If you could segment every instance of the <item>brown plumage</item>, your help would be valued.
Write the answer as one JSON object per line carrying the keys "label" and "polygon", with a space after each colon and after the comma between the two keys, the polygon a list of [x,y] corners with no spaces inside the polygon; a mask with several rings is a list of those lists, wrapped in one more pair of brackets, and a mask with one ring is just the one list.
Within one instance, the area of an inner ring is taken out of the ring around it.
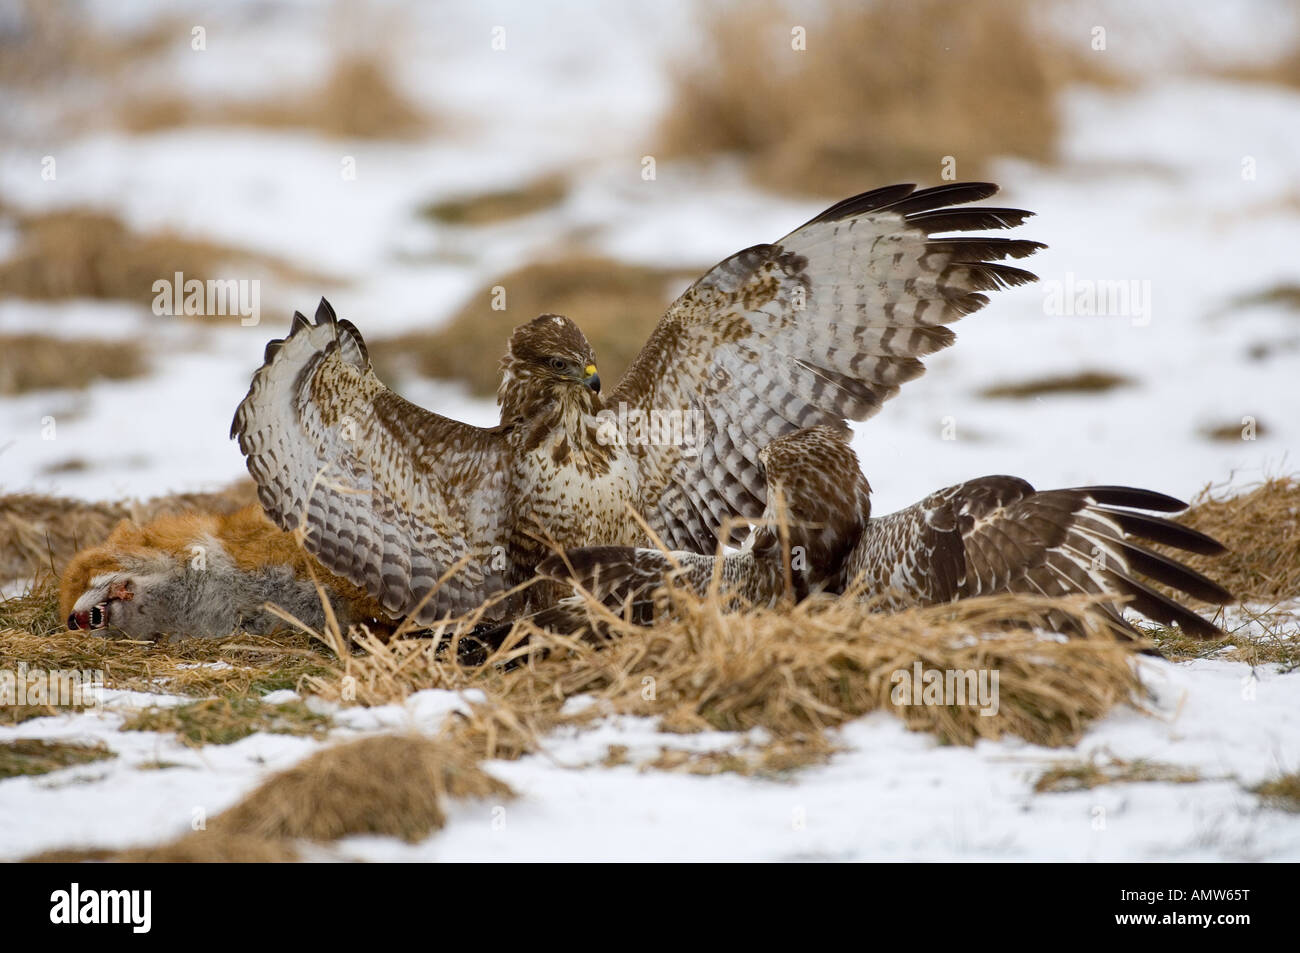
{"label": "brown plumage", "polygon": [[1121,613],[1124,603],[1151,619],[1206,639],[1226,634],[1193,611],[1151,587],[1143,577],[1208,603],[1232,602],[1232,594],[1198,572],[1143,545],[1143,541],[1210,556],[1223,551],[1222,544],[1196,531],[1142,511],[1177,512],[1187,505],[1157,492],[1105,485],[1038,492],[1022,478],[990,475],[939,490],[912,506],[881,518],[871,518],[868,485],[842,430],[819,426],[777,438],[760,455],[766,473],[768,506],[749,546],[721,557],[612,546],[582,548],[547,558],[537,571],[553,580],[577,585],[613,605],[635,604],[642,618],[654,591],[670,579],[703,593],[717,577],[723,592],[753,604],[771,604],[788,595],[799,599],[812,592],[855,593],[884,609],[937,604],[963,598],[1009,592],[1053,596],[1082,593],[1112,597],[1098,607],[1123,635],[1137,634]]}
{"label": "brown plumage", "polygon": [[[232,425],[267,513],[286,530],[304,525],[306,546],[331,570],[363,587],[394,615],[414,613],[420,623],[468,611],[529,579],[548,549],[599,543],[629,546],[648,542],[633,512],[672,548],[710,554],[731,518],[759,518],[768,503],[759,451],[774,439],[803,427],[866,419],[923,369],[920,358],[953,342],[948,324],[988,303],[984,291],[1034,280],[1030,273],[1000,262],[1032,254],[1041,244],[1002,238],[932,238],[933,234],[1014,227],[1031,213],[1010,209],[953,207],[992,196],[995,185],[966,182],[917,191],[910,184],[883,188],[838,203],[778,242],[746,249],[716,265],[673,303],[617,388],[602,398],[590,346],[569,319],[546,314],[515,330],[502,365],[501,422],[496,428],[475,428],[416,407],[390,391],[373,374],[360,333],[322,302],[313,323],[296,314],[288,339],[272,342]],[[610,424],[625,410],[690,415],[693,440],[637,441]],[[488,619],[552,605],[561,590],[545,584],[493,603]]]}

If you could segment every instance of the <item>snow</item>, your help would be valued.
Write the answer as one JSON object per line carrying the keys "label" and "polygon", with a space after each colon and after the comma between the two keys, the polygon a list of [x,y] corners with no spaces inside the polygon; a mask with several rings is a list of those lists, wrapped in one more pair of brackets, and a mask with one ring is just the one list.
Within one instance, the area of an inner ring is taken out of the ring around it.
{"label": "snow", "polygon": [[[322,292],[371,339],[438,324],[488,279],[577,237],[596,252],[633,262],[695,268],[791,230],[821,206],[761,192],[744,181],[735,163],[660,162],[654,183],[639,177],[667,91],[663,65],[690,35],[689,5],[548,8],[501,2],[473,8],[418,7],[393,56],[404,88],[446,119],[436,134],[412,144],[337,143],[308,133],[198,128],[135,136],[95,129],[59,141],[17,136],[0,150],[0,194],[16,209],[101,206],[132,224],[260,250],[332,279],[327,288],[265,281],[260,325],[161,318],[122,302],[0,300],[0,332],[146,339],[153,371],[145,378],[0,400],[1,488],[105,499],[217,487],[245,472],[228,424],[269,337],[282,335],[293,307],[309,312]],[[1059,166],[1004,162],[998,202],[1039,212],[1017,233],[1049,244],[1029,264],[1040,284],[995,294],[989,307],[957,325],[958,341],[854,437],[879,513],[909,504],[932,489],[985,473],[1014,472],[1041,487],[1124,482],[1188,497],[1208,483],[1237,488],[1296,469],[1299,324],[1282,306],[1235,306],[1236,298],[1300,280],[1300,215],[1294,170],[1300,167],[1300,95],[1277,88],[1162,73],[1134,90],[1072,92]],[[746,737],[663,735],[646,719],[607,717],[591,729],[547,737],[543,753],[487,767],[521,794],[517,802],[456,804],[445,830],[414,846],[380,838],[348,838],[331,856],[375,860],[815,859],[1176,860],[1300,860],[1300,817],[1266,807],[1244,788],[1300,766],[1300,676],[1219,659],[1143,663],[1144,680],[1158,692],[1149,712],[1124,705],[1090,728],[1075,747],[1052,751],[1013,740],[947,748],[879,713],[839,730],[840,754],[786,782],[637,770],[659,747],[736,748]],[[155,843],[182,832],[327,742],[268,734],[195,751],[162,734],[117,731],[126,708],[178,700],[109,692],[104,708],[0,728],[0,736],[102,739],[117,759],[0,783],[0,859],[55,846]],[[162,68],[170,84],[216,97],[245,95],[321,76],[335,32],[315,5],[292,6],[261,22],[247,6],[209,26],[206,54],[175,53]],[[575,170],[575,189],[558,207],[480,230],[434,225],[415,216],[420,204]],[[1060,758],[1152,759],[1200,772],[1195,784],[1139,783],[1035,795],[1033,779]],[[430,689],[392,707],[335,709],[331,743],[382,730],[430,731],[474,698]],[[1051,282],[1135,280],[1150,292],[1150,316],[1047,314]],[[1105,394],[1006,401],[978,396],[985,386],[1086,369],[1110,369],[1136,382]],[[400,389],[417,402],[478,425],[495,422],[495,409],[445,382],[404,380]],[[1198,431],[1252,417],[1263,425],[1258,440],[1208,441]],[[242,58],[271,47],[282,64],[272,76],[237,68]],[[1238,16],[1221,44],[1249,48],[1262,34]],[[632,766],[596,766],[611,743],[629,747]],[[490,29],[505,24],[509,51],[491,51]],[[45,154],[59,160],[55,183],[38,175]],[[95,464],[75,473],[52,469],[77,457]],[[356,179],[339,175],[344,156],[356,159]]]}
{"label": "snow", "polygon": [[[1049,749],[1010,739],[963,748],[942,745],[881,712],[852,722],[833,736],[845,750],[824,766],[804,769],[789,781],[756,780],[727,774],[706,777],[638,770],[636,762],[655,756],[661,746],[698,751],[730,750],[761,735],[659,733],[651,719],[609,716],[590,728],[548,735],[542,752],[516,761],[489,761],[485,768],[520,794],[515,802],[475,801],[454,804],[445,830],[413,846],[379,837],[348,837],[331,849],[334,859],[425,861],[767,860],[1279,860],[1300,857],[1300,825],[1292,814],[1262,807],[1244,788],[1300,765],[1300,717],[1292,677],[1259,670],[1252,699],[1243,690],[1249,667],[1225,661],[1143,662],[1143,680],[1154,696],[1144,712],[1123,706],[1095,724],[1074,749]],[[0,731],[0,742],[17,737],[104,741],[118,758],[0,784],[0,856],[14,856],[61,844],[119,846],[160,840],[189,831],[195,816],[211,817],[266,777],[326,745],[382,730],[436,731],[443,717],[478,699],[430,689],[411,696],[404,705],[345,710],[327,742],[260,733],[230,745],[190,749],[164,734],[116,731],[121,715],[95,712],[36,720]],[[1060,760],[1113,758],[1169,763],[1199,772],[1199,783],[1130,783],[1067,793],[1034,794],[1034,779]],[[597,764],[612,744],[627,746],[630,764],[610,768]]]}

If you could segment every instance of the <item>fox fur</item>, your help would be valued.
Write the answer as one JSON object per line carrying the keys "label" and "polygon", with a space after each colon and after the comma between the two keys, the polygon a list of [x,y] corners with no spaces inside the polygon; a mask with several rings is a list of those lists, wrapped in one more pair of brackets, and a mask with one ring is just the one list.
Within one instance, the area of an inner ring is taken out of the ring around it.
{"label": "fox fur", "polygon": [[394,627],[379,605],[359,588],[325,569],[299,545],[297,538],[273,525],[256,504],[229,514],[199,513],[162,516],[142,526],[123,519],[103,544],[77,553],[60,579],[60,611],[72,629],[91,629],[94,633],[148,640],[170,637],[222,638],[240,630],[259,635],[293,628],[265,607],[270,602],[319,632],[325,624],[325,614],[315,582],[320,582],[342,630],[361,623],[385,635]]}

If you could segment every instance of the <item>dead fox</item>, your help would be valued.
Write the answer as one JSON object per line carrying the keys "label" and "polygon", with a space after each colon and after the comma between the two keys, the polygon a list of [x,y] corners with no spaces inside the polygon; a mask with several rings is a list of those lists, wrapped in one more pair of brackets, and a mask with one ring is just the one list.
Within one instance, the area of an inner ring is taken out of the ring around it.
{"label": "dead fox", "polygon": [[322,584],[342,631],[361,623],[382,634],[394,628],[379,604],[354,585],[329,572],[304,551],[294,536],[275,527],[256,504],[226,515],[199,513],[162,516],[142,526],[122,520],[102,545],[79,552],[68,565],[60,581],[60,608],[69,628],[145,640],[172,637],[222,638],[240,630],[261,635],[293,628],[265,607],[270,602],[320,632],[326,618],[312,575]]}

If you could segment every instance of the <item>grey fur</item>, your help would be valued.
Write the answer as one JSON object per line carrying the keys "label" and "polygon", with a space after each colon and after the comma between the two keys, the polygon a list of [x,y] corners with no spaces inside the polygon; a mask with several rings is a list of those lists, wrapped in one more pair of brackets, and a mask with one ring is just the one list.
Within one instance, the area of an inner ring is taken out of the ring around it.
{"label": "grey fur", "polygon": [[[122,554],[123,570],[94,576],[89,589],[76,601],[74,611],[88,610],[97,605],[106,605],[107,624],[93,633],[144,640],[162,638],[222,638],[241,631],[264,634],[293,627],[266,608],[272,603],[317,632],[325,626],[325,613],[313,581],[297,576],[288,565],[265,565],[250,571],[239,568],[215,539],[207,537],[203,563],[162,552],[142,556]],[[356,621],[343,601],[333,597],[330,602],[342,628]],[[124,585],[133,593],[130,599],[112,599],[109,594]]]}

